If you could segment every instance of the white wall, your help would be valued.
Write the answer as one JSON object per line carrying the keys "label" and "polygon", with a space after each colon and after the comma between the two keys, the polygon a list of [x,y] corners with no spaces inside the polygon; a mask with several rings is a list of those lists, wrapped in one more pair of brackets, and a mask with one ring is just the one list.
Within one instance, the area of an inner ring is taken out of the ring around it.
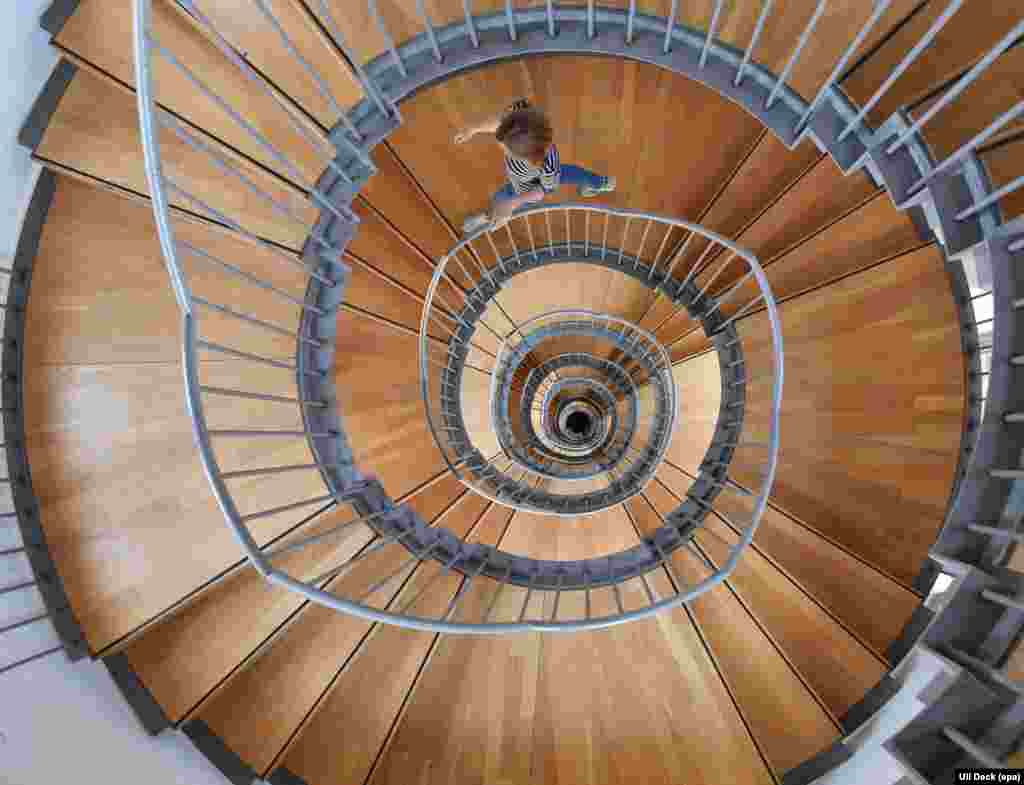
{"label": "white wall", "polygon": [[0,255],[11,255],[15,249],[19,209],[25,197],[31,170],[29,153],[17,144],[16,135],[35,98],[58,59],[48,44],[49,35],[38,27],[39,16],[50,0],[8,0],[5,5],[0,28],[0,49],[4,54],[4,66],[0,75],[0,104],[3,108],[0,118]]}
{"label": "white wall", "polygon": [[92,662],[69,663],[61,652],[0,676],[0,785],[50,785],[84,783],[108,783],[118,785],[225,785],[226,779],[192,747],[191,743],[183,734],[167,732],[153,739],[144,733],[102,664]]}

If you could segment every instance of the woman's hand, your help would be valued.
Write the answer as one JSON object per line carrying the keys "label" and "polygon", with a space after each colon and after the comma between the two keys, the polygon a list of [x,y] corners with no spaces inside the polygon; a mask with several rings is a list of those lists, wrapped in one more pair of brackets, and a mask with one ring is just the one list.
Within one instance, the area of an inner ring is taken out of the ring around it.
{"label": "woman's hand", "polygon": [[477,132],[477,130],[474,126],[460,131],[455,134],[453,141],[456,144],[463,144],[470,140]]}

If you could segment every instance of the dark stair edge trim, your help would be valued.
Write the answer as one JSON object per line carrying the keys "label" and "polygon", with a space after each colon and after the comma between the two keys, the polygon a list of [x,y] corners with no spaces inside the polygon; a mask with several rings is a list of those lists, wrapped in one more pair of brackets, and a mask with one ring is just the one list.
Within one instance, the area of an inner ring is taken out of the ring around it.
{"label": "dark stair edge trim", "polygon": [[271,785],[307,785],[307,783],[285,767],[278,767],[265,779]]}
{"label": "dark stair edge trim", "polygon": [[62,58],[54,68],[34,102],[18,134],[17,139],[19,143],[34,153],[41,141],[52,117],[71,82],[78,70],[78,66],[66,58]]}
{"label": "dark stair edge trim", "polygon": [[898,693],[902,685],[892,676],[890,671],[883,676],[879,683],[870,689],[858,703],[850,707],[840,719],[840,723],[844,734],[849,735],[870,719]]}
{"label": "dark stair edge trim", "polygon": [[890,644],[886,652],[886,657],[892,666],[898,665],[906,655],[911,650],[935,616],[935,612],[926,606],[923,600],[915,610],[903,628],[899,637]]}
{"label": "dark stair edge trim", "polygon": [[83,632],[73,611],[48,546],[41,522],[40,505],[34,493],[25,442],[25,429],[23,417],[23,352],[25,324],[33,269],[43,230],[56,189],[56,175],[45,168],[37,179],[21,228],[13,261],[7,300],[15,308],[7,312],[3,330],[2,383],[3,428],[14,509],[19,530],[39,590],[51,622],[69,659],[75,661],[88,656],[90,652]]}
{"label": "dark stair edge trim", "polygon": [[781,785],[808,785],[853,757],[854,751],[842,741],[838,741],[830,747],[786,772],[781,779]]}
{"label": "dark stair edge trim", "polygon": [[251,768],[235,753],[202,720],[191,720],[180,728],[189,738],[198,751],[218,769],[232,785],[251,785],[259,779],[258,774]]}
{"label": "dark stair edge trim", "polygon": [[162,708],[156,701],[151,693],[138,677],[125,654],[121,653],[105,657],[102,661],[126,701],[146,731],[154,736],[171,727],[171,723]]}
{"label": "dark stair edge trim", "polygon": [[41,14],[39,22],[41,28],[54,36],[59,34],[67,21],[77,10],[80,0],[53,0],[49,7]]}

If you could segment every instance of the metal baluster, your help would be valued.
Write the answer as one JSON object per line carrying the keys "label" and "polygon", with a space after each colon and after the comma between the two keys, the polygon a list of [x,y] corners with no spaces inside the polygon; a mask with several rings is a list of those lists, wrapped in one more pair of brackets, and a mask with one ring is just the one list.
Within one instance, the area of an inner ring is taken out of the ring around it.
{"label": "metal baluster", "polygon": [[337,283],[310,268],[305,262],[292,253],[284,251],[279,247],[259,237],[246,229],[236,221],[225,215],[165,176],[164,181],[167,188],[206,212],[217,221],[225,223],[236,232],[257,244],[274,255],[303,270],[311,277],[315,278],[328,287],[333,288]]}
{"label": "metal baluster", "polygon": [[63,646],[56,646],[33,654],[29,656],[16,661],[0,668],[0,675],[7,672],[15,669],[30,662],[37,660],[49,655],[63,650]]}
{"label": "metal baluster", "polygon": [[482,620],[482,623],[487,623],[496,606],[499,599],[504,589],[508,585],[514,566],[510,563],[502,580],[500,581]]}
{"label": "metal baluster", "polygon": [[633,41],[633,30],[636,13],[636,0],[630,0],[629,4],[627,20],[626,41],[627,45],[631,45]]}
{"label": "metal baluster", "polygon": [[210,262],[220,267],[226,271],[249,282],[258,287],[271,292],[301,307],[305,307],[321,316],[328,313],[314,305],[306,304],[302,298],[295,297],[251,274],[245,272],[239,268],[216,257],[184,240],[179,240],[178,244],[191,254],[199,258]]}
{"label": "metal baluster", "polygon": [[652,271],[656,268],[663,252],[667,244],[669,238],[674,228],[670,225],[666,225],[666,231],[652,262]]}
{"label": "metal baluster", "polygon": [[585,232],[584,253],[585,257],[589,255],[590,241],[589,243],[590,211],[585,209],[584,213],[585,219]]}
{"label": "metal baluster", "polygon": [[717,298],[714,304],[707,313],[709,314],[720,307],[724,303],[728,301],[733,293],[739,289],[742,284],[743,284],[754,275],[753,269],[742,277],[725,292]]}
{"label": "metal baluster", "polygon": [[667,21],[663,49],[664,54],[670,53],[671,39],[674,29],[678,7],[678,0],[672,0],[670,13]]}
{"label": "metal baluster", "polygon": [[911,50],[890,73],[883,83],[874,94],[855,116],[849,121],[837,139],[838,143],[844,141],[881,99],[904,71],[913,63],[920,54],[932,41],[945,24],[959,9],[965,0],[952,0],[945,10]]}
{"label": "metal baluster", "polygon": [[546,0],[546,7],[548,27],[548,35],[551,37],[555,37],[559,34],[556,29],[555,22],[553,4],[552,0]]}
{"label": "metal baluster", "polygon": [[529,215],[525,215],[523,219],[526,226],[527,232],[531,247],[534,260],[539,262],[539,259],[533,233],[532,232],[532,227],[529,220]]}
{"label": "metal baluster", "polygon": [[[234,357],[240,359],[244,359],[274,367],[294,371],[298,367],[294,364],[239,350],[220,344],[200,339],[196,341],[196,347]],[[305,375],[318,376],[325,376],[325,371],[304,371]]]}
{"label": "metal baluster", "polygon": [[605,219],[603,235],[601,257],[603,261],[606,257],[607,247],[607,242],[610,220],[610,213],[606,212],[604,214]]}
{"label": "metal baluster", "polygon": [[255,393],[234,389],[209,386],[200,386],[198,390],[202,393],[222,396],[282,403],[292,403],[305,406],[320,407],[326,407],[328,404],[322,401],[305,401],[295,398]]}
{"label": "metal baluster", "polygon": [[554,242],[551,222],[550,217],[550,211],[545,210],[543,213],[544,214],[547,231],[549,239],[549,250],[552,257],[554,256]]}
{"label": "metal baluster", "polygon": [[295,338],[299,341],[319,348],[324,346],[324,342],[278,326],[246,315],[223,306],[208,301],[198,296],[192,296],[193,303],[198,304],[224,314],[233,318],[262,328],[276,334]]}
{"label": "metal baluster", "polygon": [[591,577],[589,572],[584,568],[584,580],[585,602],[585,619],[588,620],[591,618]]}
{"label": "metal baluster", "polygon": [[[284,505],[241,516],[240,519],[242,523],[247,523],[250,521],[255,520],[307,506],[335,500],[333,496],[329,494],[326,495]],[[216,432],[211,431],[211,436]]]}
{"label": "metal baluster", "polygon": [[450,602],[441,620],[447,622],[452,617],[465,594],[467,594],[473,581],[483,573],[489,561],[490,553],[488,552],[481,561],[479,567],[471,574],[467,574],[455,595]]}
{"label": "metal baluster", "polygon": [[1019,101],[1014,107],[1001,115],[983,130],[945,159],[927,174],[920,178],[907,190],[912,197],[924,186],[933,180],[938,176],[966,158],[970,153],[978,148],[1007,125],[1024,116],[1024,101]]}
{"label": "metal baluster", "polygon": [[384,38],[386,46],[390,52],[394,63],[403,78],[408,78],[408,72],[406,67],[396,48],[393,40],[381,15],[377,6],[376,0],[367,0],[368,8],[376,23],[379,31]]}
{"label": "metal baluster", "polygon": [[705,66],[711,43],[718,23],[724,0],[715,0],[715,4],[711,21],[709,25],[699,60],[699,66],[702,70]]}
{"label": "metal baluster", "polygon": [[595,22],[595,13],[594,0],[588,0],[587,5],[587,26],[588,36],[591,40],[596,36]]}
{"label": "metal baluster", "polygon": [[566,234],[567,250],[570,255],[572,252],[572,244],[571,237],[569,208],[564,208],[564,213],[566,229]]}
{"label": "metal baluster", "polygon": [[[388,509],[366,516],[354,519],[335,526],[323,532],[305,537],[295,542],[283,543],[263,551],[266,557],[271,558],[295,551],[316,543],[374,519],[394,513],[396,509]],[[227,479],[227,474],[223,474],[223,478]]]}
{"label": "metal baluster", "polygon": [[834,67],[828,78],[802,115],[797,124],[795,133],[798,137],[806,126],[810,117],[817,108],[827,93],[834,85],[841,75],[850,59],[860,46],[891,4],[892,0],[876,0],[874,10],[857,35],[847,48]]}
{"label": "metal baluster", "polygon": [[163,111],[158,110],[156,114],[159,124],[170,130],[183,142],[197,152],[204,154],[221,173],[236,178],[251,193],[271,206],[274,211],[282,215],[309,235],[313,240],[333,253],[340,253],[340,249],[334,246],[319,233],[311,232],[310,222],[300,216],[291,208],[258,186],[238,169],[232,166],[226,161],[210,146],[186,130],[174,117]]}
{"label": "metal baluster", "polygon": [[549,620],[552,623],[556,621],[562,592],[562,586],[564,582],[564,574],[559,573],[556,584],[554,603],[552,613]]}
{"label": "metal baluster", "polygon": [[802,33],[797,45],[769,95],[765,105],[767,109],[771,109],[777,99],[778,94],[788,79],[791,72],[807,43],[814,28],[817,24],[827,5],[827,0],[819,0],[815,10],[808,24]]}
{"label": "metal baluster", "polygon": [[955,216],[955,220],[959,221],[963,221],[975,215],[1004,197],[1016,191],[1024,185],[1024,176],[1021,176],[993,192],[986,197],[969,208],[958,212]]}
{"label": "metal baluster", "polygon": [[518,248],[511,230],[510,221],[504,225],[514,252],[515,261],[518,266],[522,265]]}
{"label": "metal baluster", "polygon": [[699,291],[696,297],[691,301],[691,305],[695,305],[698,301],[702,299],[708,290],[717,279],[732,262],[736,257],[736,252],[731,252],[724,263],[720,265],[716,271],[712,275],[705,284],[703,288]]}
{"label": "metal baluster", "polygon": [[758,18],[749,44],[745,51],[744,55],[734,80],[734,86],[739,87],[741,83],[752,56],[755,47],[763,31],[767,18],[772,6],[773,0],[763,0],[763,4],[762,9]]}
{"label": "metal baluster", "polygon": [[425,9],[424,0],[417,0],[417,11],[424,25],[435,59],[439,64],[443,62],[443,57],[441,53],[433,26]]}
{"label": "metal baluster", "polygon": [[519,616],[518,621],[520,624],[524,621],[532,595],[535,588],[537,577],[537,571],[532,571],[529,584]]}
{"label": "metal baluster", "polygon": [[[627,217],[620,242],[620,249],[618,259],[618,264],[621,265],[626,241],[631,223],[632,219],[632,216]],[[636,269],[639,262],[638,257],[635,261],[634,269]]]}
{"label": "metal baluster", "polygon": [[328,31],[332,38],[334,43],[353,67],[366,93],[374,102],[384,115],[398,116],[397,109],[391,101],[381,94],[377,87],[372,83],[360,62],[361,58],[350,50],[328,6],[327,0],[319,0],[320,16],[326,23]]}
{"label": "metal baluster", "polygon": [[510,40],[514,42],[517,40],[517,31],[514,12],[512,2],[512,0],[505,0],[505,4],[507,23]]}
{"label": "metal baluster", "polygon": [[1024,35],[1024,19],[1022,19],[977,63],[948,90],[944,93],[940,99],[923,115],[901,134],[897,138],[887,149],[886,153],[890,155],[905,145],[908,140],[916,134],[939,112],[950,104],[980,76],[995,60],[1015,43],[1017,39]]}
{"label": "metal baluster", "polygon": [[763,299],[763,293],[759,293],[753,300],[749,302],[738,312],[723,323],[715,333],[716,335],[724,330],[733,322],[737,319],[742,317],[760,301]]}

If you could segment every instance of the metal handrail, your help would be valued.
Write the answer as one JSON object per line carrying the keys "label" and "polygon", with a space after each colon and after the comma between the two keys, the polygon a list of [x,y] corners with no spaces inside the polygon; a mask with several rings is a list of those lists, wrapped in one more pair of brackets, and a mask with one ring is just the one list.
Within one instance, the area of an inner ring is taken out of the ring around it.
{"label": "metal handrail", "polygon": [[[322,586],[287,575],[274,564],[274,558],[258,545],[251,535],[231,496],[227,481],[257,471],[296,471],[313,470],[318,465],[323,473],[327,466],[318,451],[311,446],[313,460],[277,467],[264,467],[259,470],[223,471],[219,465],[211,441],[211,430],[206,426],[202,398],[209,395],[232,395],[282,404],[291,402],[304,412],[329,408],[323,398],[306,396],[300,383],[296,397],[261,391],[214,387],[199,384],[198,351],[204,344],[200,334],[200,301],[192,297],[179,258],[187,253],[191,261],[212,267],[303,306],[296,325],[280,324],[276,319],[261,319],[203,300],[203,309],[234,314],[279,335],[283,332],[294,333],[296,341],[308,346],[319,339],[309,331],[309,322],[331,318],[332,310],[314,299],[297,297],[261,277],[174,237],[168,193],[172,188],[179,197],[188,199],[190,195],[165,178],[161,170],[157,135],[160,125],[152,89],[149,60],[156,42],[147,34],[150,0],[135,0],[135,44],[138,98],[147,172],[162,249],[176,297],[182,309],[187,398],[204,467],[226,519],[254,564],[268,579],[286,585],[323,604],[375,621],[382,621],[422,629],[451,632],[500,632],[524,629],[575,629],[604,626],[648,615],[665,607],[677,605],[720,581],[720,577],[703,582],[698,586],[707,586],[694,593],[693,589],[683,588],[677,595],[635,612],[597,620],[588,617],[580,622],[542,622],[526,619],[516,623],[489,621],[476,624],[450,621],[451,613],[446,613],[443,619],[423,619],[334,596]],[[802,134],[813,134],[815,116],[821,111],[842,103],[840,115],[845,119],[856,113],[835,87],[846,63],[870,32],[868,27],[861,28],[842,51],[837,53],[839,59],[826,80],[814,94],[811,103],[804,102],[786,83],[785,73],[781,78],[770,74],[753,58],[759,36],[772,21],[771,0],[765,0],[748,47],[738,53],[714,40],[714,29],[722,3],[715,2],[714,20],[709,29],[697,35],[672,18],[657,25],[648,17],[637,15],[635,2],[629,3],[629,10],[621,13],[599,7],[593,2],[588,2],[585,9],[562,8],[549,1],[542,8],[529,10],[512,8],[512,4],[506,4],[505,13],[500,14],[500,25],[507,29],[510,41],[528,46],[529,36],[520,35],[519,24],[542,21],[550,38],[560,34],[562,26],[584,21],[593,46],[604,45],[605,34],[612,25],[621,25],[625,47],[641,44],[656,35],[658,49],[669,54],[675,41],[677,50],[689,49],[700,70],[724,67],[735,70],[735,78],[729,80],[736,88],[742,84],[745,71],[754,78],[752,88],[760,93],[763,107],[765,92],[769,95],[767,103],[776,103],[776,116],[792,115],[787,144],[796,144]],[[365,119],[375,109],[392,120],[398,117],[397,103],[405,94],[394,79],[382,79],[382,62],[389,61],[403,78],[415,76],[421,62],[409,54],[415,50],[416,42],[394,42],[373,0],[368,0],[367,6],[384,35],[386,50],[383,58],[365,65],[347,49],[335,20],[325,19],[325,28],[353,66],[367,99],[341,122],[348,129],[357,128],[356,139],[363,135],[360,118]],[[444,65],[453,59],[447,56],[453,46],[480,47],[488,45],[494,29],[493,20],[474,15],[471,0],[463,0],[465,22],[459,30],[452,26],[435,29],[425,10],[425,4],[417,3],[416,7],[422,23],[422,51],[428,55],[432,63]],[[453,339],[464,326],[459,323],[458,312],[446,304],[440,309],[439,279],[448,275],[435,274],[429,294],[436,315],[429,318],[447,337],[443,339],[430,338],[428,351],[435,353],[428,358],[424,349],[424,323],[420,331],[420,371],[422,376],[427,365],[435,367],[437,351]],[[920,189],[930,186],[940,174],[953,174],[970,153],[1020,114],[1018,106],[1011,114],[994,121],[989,128],[931,172],[922,172],[923,181],[915,185]],[[352,500],[360,514],[352,523],[374,527],[382,522],[392,522],[409,511],[401,504],[388,503],[388,509],[366,508],[358,491],[348,498],[343,491],[351,486],[336,486],[328,482],[328,486],[336,501]],[[712,290],[710,281],[697,293],[711,315],[722,310],[727,297],[739,291],[748,276],[762,292],[767,291],[767,279],[758,265],[750,269],[746,276],[726,291]],[[765,307],[774,332],[778,333],[778,319],[774,301],[760,296],[756,299],[731,310],[731,315],[715,317],[716,330],[731,329],[739,319],[758,307]],[[755,525],[763,511],[774,474],[778,443],[776,418],[773,422],[772,436],[765,445],[770,454],[762,484],[762,492],[757,494],[754,516]],[[310,200],[333,221],[355,224],[355,218],[344,204],[334,204],[328,194],[309,186]],[[685,254],[685,244],[678,249],[659,248],[647,274],[653,282],[670,272]],[[315,252],[307,277],[311,291],[318,285],[329,287],[338,283],[337,269]],[[994,205],[1020,185],[1018,180],[996,193],[976,198],[973,204],[961,207],[960,220],[969,220]],[[481,280],[497,277],[499,267],[503,274],[532,252],[516,248],[514,257],[497,258],[497,267],[481,268]],[[723,247],[749,262],[740,250],[732,247],[722,238],[685,222],[675,220],[672,225],[709,239],[712,246]],[[799,41],[787,60],[788,71],[792,71],[804,48],[814,36],[814,25],[821,16],[819,4],[816,16],[802,31]],[[520,215],[543,214],[550,230],[550,221],[558,209],[583,211],[590,215],[596,208],[592,205],[549,205],[532,209]],[[382,529],[372,533],[378,546],[406,547],[407,532]],[[311,444],[317,440],[343,439],[343,434],[309,424],[303,417],[303,432]],[[247,236],[245,226],[192,200],[203,213],[242,236]],[[864,122],[865,111],[854,118],[840,135],[840,141],[855,133],[859,139],[870,138],[870,130]],[[752,530],[745,533],[722,567],[729,571],[734,567],[741,551],[754,535]],[[605,215],[631,220],[654,221],[658,217],[636,211],[608,210]],[[781,339],[778,346],[779,371],[773,387],[773,405],[776,415],[781,395]],[[466,581],[488,573],[488,562],[482,561],[463,573]],[[590,251],[591,239],[567,237],[572,252]],[[355,179],[335,162],[328,165],[332,172],[354,188]],[[639,263],[639,258],[624,258],[624,248],[611,249],[611,258],[619,263]],[[923,51],[942,24],[935,24],[915,50],[915,54]],[[289,362],[285,365],[300,365],[302,374],[319,373],[324,368]],[[353,143],[342,135],[331,134],[332,143],[340,143],[347,151]],[[416,559],[427,558],[431,552],[428,543],[420,549],[412,548]],[[729,477],[717,476],[712,484],[723,488],[731,488]],[[608,250],[607,232],[604,239],[594,238],[593,247],[600,246],[607,256]],[[969,74],[972,80],[1002,52],[987,58],[983,67]],[[959,6],[960,0],[954,0],[941,21],[945,22]],[[244,116],[231,114],[230,105],[225,102],[225,110],[231,120],[244,123]],[[456,472],[459,462],[445,455],[445,461],[450,472]],[[467,238],[444,259],[445,264],[473,238]],[[265,140],[255,139],[274,159],[275,149]],[[454,570],[459,562],[449,554],[442,564]],[[882,10],[877,3],[868,25],[877,22]],[[170,63],[187,69],[188,63],[175,63],[172,53],[162,50]],[[530,247],[534,256],[546,250],[536,246],[531,232]],[[251,136],[258,133],[252,126],[240,125],[242,132]],[[1020,249],[1021,241],[1019,237],[1009,244],[1010,253]],[[332,238],[318,234],[312,241],[323,245]],[[878,100],[899,74],[895,74],[873,100]],[[280,164],[288,173],[292,171],[291,160],[281,160]],[[731,443],[738,444],[743,441],[733,428]],[[257,355],[245,353],[240,359],[247,362]],[[913,60],[906,58],[899,68],[905,70]],[[365,150],[353,148],[357,156],[365,159]],[[197,80],[194,84],[197,90],[208,89]],[[243,58],[236,58],[239,69],[246,65]],[[433,422],[429,425],[436,440],[438,435]],[[285,112],[287,124],[291,125],[294,118]],[[924,123],[920,121],[914,134],[921,132]],[[259,356],[278,363],[265,352]],[[473,263],[478,265],[477,254],[470,254]],[[695,267],[687,278],[687,284],[696,272]],[[251,429],[241,428],[236,433],[246,433]],[[653,547],[660,548],[663,544],[655,540]],[[464,583],[459,592],[460,597],[468,584]],[[269,4],[260,3],[261,8],[270,9]],[[960,80],[961,89],[970,83]],[[663,559],[662,563],[669,569],[671,564]],[[499,574],[506,569],[506,565],[500,565]],[[324,140],[305,140],[310,144]],[[494,239],[487,235],[487,243],[492,243]],[[588,582],[596,576],[587,574]],[[328,225],[322,221],[318,228]],[[259,239],[254,233],[250,239]]]}

